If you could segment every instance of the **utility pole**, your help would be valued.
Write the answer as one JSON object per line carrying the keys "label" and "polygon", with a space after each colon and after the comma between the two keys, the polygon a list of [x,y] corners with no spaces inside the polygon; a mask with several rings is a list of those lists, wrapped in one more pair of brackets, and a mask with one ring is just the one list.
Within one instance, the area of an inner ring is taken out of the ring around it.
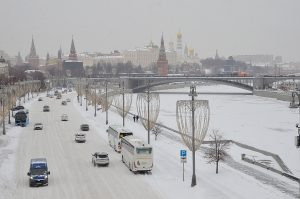
{"label": "utility pole", "polygon": [[148,111],[147,115],[148,121],[147,120],[148,124],[147,122],[148,128],[147,127],[148,132],[148,144],[150,144],[150,117],[149,119],[150,114],[149,105],[150,107],[149,103],[150,105],[150,79],[148,82],[147,97],[147,104],[148,102],[147,107]]}
{"label": "utility pole", "polygon": [[106,100],[105,104],[106,112],[106,124],[108,124],[108,97],[107,90],[108,82],[109,81],[105,80],[105,86]]}
{"label": "utility pole", "polygon": [[96,117],[97,113],[96,115],[97,107],[97,93],[96,95],[97,88],[95,83],[94,99],[95,106],[95,110],[94,117]]}
{"label": "utility pole", "polygon": [[192,98],[191,104],[192,118],[192,153],[193,165],[193,169],[192,180],[191,185],[192,187],[196,185],[196,181],[195,168],[195,133],[194,116],[195,112],[194,103],[194,97],[197,96],[196,90],[196,86],[194,85],[193,84],[190,88],[190,92],[189,96],[193,97]]}
{"label": "utility pole", "polygon": [[123,91],[122,89],[122,93],[123,97],[122,95],[123,99],[123,128],[125,125],[125,115],[124,111],[125,107],[125,98],[124,85],[124,80],[122,83]]}

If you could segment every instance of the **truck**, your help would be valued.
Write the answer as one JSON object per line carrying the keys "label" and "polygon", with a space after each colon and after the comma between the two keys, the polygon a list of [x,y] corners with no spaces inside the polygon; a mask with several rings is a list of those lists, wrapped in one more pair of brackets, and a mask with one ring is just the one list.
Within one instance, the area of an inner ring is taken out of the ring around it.
{"label": "truck", "polygon": [[30,164],[29,172],[27,174],[29,177],[29,186],[31,187],[37,185],[48,185],[48,176],[50,175],[50,171],[48,171],[48,167],[46,158],[34,158],[36,159],[31,159]]}

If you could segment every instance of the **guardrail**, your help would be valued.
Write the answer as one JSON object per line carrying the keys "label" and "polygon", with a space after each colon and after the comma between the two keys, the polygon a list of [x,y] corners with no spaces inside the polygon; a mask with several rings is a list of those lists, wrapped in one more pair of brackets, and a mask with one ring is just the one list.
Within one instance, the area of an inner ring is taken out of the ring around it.
{"label": "guardrail", "polygon": [[271,171],[275,173],[279,174],[288,178],[294,181],[299,182],[300,182],[300,179],[292,175],[285,172],[283,172],[274,168],[261,163],[251,159],[247,158],[245,154],[242,154],[241,157],[242,160],[251,164],[253,164],[259,166],[263,168]]}

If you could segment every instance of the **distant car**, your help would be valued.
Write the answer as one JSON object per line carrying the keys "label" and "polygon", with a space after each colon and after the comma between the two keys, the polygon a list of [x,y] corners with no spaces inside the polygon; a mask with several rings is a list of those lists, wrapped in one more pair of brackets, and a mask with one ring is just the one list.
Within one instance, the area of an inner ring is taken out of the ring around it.
{"label": "distant car", "polygon": [[48,93],[47,92],[46,97],[50,97],[50,94]]}
{"label": "distant car", "polygon": [[89,131],[89,125],[87,124],[82,124],[80,127],[81,130],[84,131]]}
{"label": "distant car", "polygon": [[50,107],[47,105],[46,104],[43,108],[43,112],[49,112],[50,111]]}
{"label": "distant car", "polygon": [[69,89],[68,92],[72,92],[72,89]]}
{"label": "distant car", "polygon": [[92,154],[92,164],[95,166],[99,165],[103,165],[108,166],[109,164],[109,160],[108,153],[104,152],[94,152],[96,153]]}
{"label": "distant car", "polygon": [[61,95],[57,95],[56,99],[61,99],[63,97]]}
{"label": "distant car", "polygon": [[71,99],[67,98],[66,101],[67,102],[71,102]]}
{"label": "distant car", "polygon": [[17,111],[23,109],[25,109],[24,106],[17,106],[11,109],[13,111]]}
{"label": "distant car", "polygon": [[40,97],[39,96],[38,101],[43,101],[42,97]]}
{"label": "distant car", "polygon": [[68,121],[68,117],[67,114],[63,114],[61,117],[61,121]]}
{"label": "distant car", "polygon": [[54,96],[52,94],[48,97],[53,98],[54,98]]}
{"label": "distant car", "polygon": [[43,124],[41,123],[35,123],[34,126],[34,130],[42,130],[43,128]]}
{"label": "distant car", "polygon": [[67,105],[67,102],[66,101],[62,101],[61,105],[62,104],[63,105]]}
{"label": "distant car", "polygon": [[75,136],[75,141],[78,142],[86,142],[86,134],[84,133],[78,132],[80,133],[76,133]]}

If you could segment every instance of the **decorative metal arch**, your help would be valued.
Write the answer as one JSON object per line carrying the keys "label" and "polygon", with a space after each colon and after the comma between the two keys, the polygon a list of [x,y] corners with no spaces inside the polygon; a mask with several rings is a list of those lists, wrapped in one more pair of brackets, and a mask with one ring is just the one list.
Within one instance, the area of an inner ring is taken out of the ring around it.
{"label": "decorative metal arch", "polygon": [[187,147],[192,151],[192,107],[194,107],[194,116],[195,136],[195,150],[199,149],[199,148],[203,141],[206,135],[208,129],[210,117],[210,113],[209,104],[207,100],[194,100],[193,102],[190,100],[179,100],[181,101],[177,101],[176,107],[177,107],[176,111],[176,115],[177,123],[182,138]]}
{"label": "decorative metal arch", "polygon": [[[146,93],[139,93],[137,96],[136,107],[137,105],[137,111],[140,118],[144,118],[141,120],[142,124],[146,130],[150,130],[154,127],[158,117],[160,108],[160,99],[159,94],[155,93],[150,93],[148,99],[148,94]],[[149,104],[149,127],[148,124],[148,102]]]}

